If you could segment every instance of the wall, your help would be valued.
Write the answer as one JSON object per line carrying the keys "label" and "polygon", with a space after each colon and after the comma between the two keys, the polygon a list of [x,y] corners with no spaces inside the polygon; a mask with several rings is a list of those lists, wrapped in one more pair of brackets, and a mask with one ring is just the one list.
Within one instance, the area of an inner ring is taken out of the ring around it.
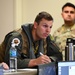
{"label": "wall", "polygon": [[4,37],[6,34],[7,33],[12,30],[13,30],[14,27],[13,22],[13,0],[0,0],[0,43],[3,41]]}
{"label": "wall", "polygon": [[41,11],[46,11],[48,12],[53,16],[54,20],[53,28],[52,29],[51,34],[53,34],[54,30],[55,30],[63,24],[63,21],[61,15],[61,8],[63,5],[64,4],[69,1],[70,2],[75,3],[75,0],[0,0],[0,44],[3,40],[5,35],[9,32],[13,30],[13,29],[20,28],[22,24],[33,22],[37,14]]}
{"label": "wall", "polygon": [[[64,4],[69,0],[43,0],[45,1],[41,0],[16,0],[16,3],[19,3],[15,5],[17,6],[16,7],[18,10],[16,14],[17,16],[16,15],[17,20],[15,26],[15,28],[17,28],[21,27],[22,24],[29,23],[33,23],[36,16],[39,12],[43,11],[47,11],[48,12],[53,16],[54,20],[53,27],[51,33],[52,35],[54,31],[55,30],[63,24],[63,21],[61,15],[61,8],[63,5]],[[19,7],[23,7],[21,8],[19,10]],[[19,11],[20,13],[18,13]],[[21,9],[21,12],[20,11]]]}
{"label": "wall", "polygon": [[42,11],[46,11],[50,13],[53,17],[54,18],[54,22],[53,27],[51,32],[52,34],[54,30],[55,30],[60,26],[62,26],[60,25],[64,22],[63,21],[61,17],[61,9],[62,5],[66,3],[68,1],[66,0],[22,0],[23,2],[23,14],[22,12],[23,16],[22,15],[23,19],[22,21],[24,21],[21,23],[26,23],[33,22],[37,14]]}

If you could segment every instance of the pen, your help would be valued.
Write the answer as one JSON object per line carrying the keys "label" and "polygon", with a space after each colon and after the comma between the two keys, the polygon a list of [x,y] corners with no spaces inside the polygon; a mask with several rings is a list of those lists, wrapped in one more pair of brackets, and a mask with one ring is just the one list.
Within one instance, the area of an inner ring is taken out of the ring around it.
{"label": "pen", "polygon": [[42,55],[44,54],[40,52],[40,55]]}

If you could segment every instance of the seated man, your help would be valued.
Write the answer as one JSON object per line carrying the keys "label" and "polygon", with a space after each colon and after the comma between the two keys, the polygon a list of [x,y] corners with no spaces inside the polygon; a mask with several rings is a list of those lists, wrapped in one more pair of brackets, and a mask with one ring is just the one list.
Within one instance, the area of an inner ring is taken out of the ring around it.
{"label": "seated man", "polygon": [[[50,37],[52,36],[50,35],[51,29],[53,25],[53,19],[51,15],[49,13],[45,12],[40,12],[36,17],[34,23],[32,24],[21,25],[23,26],[18,30],[13,31],[7,34],[5,38],[0,47],[0,50],[3,51],[4,54],[1,54],[4,60],[1,60],[7,63],[9,66],[9,51],[11,44],[11,43],[14,38],[18,38],[19,39],[19,43],[18,41],[14,42],[19,44],[18,45],[17,48],[16,46],[18,54],[17,57],[17,67],[19,68],[34,67],[40,64],[43,64],[56,61],[62,60],[62,55],[59,51],[59,49],[56,44],[52,41]],[[44,54],[42,55],[40,55],[40,52]],[[8,38],[9,36],[9,40]]]}
{"label": "seated man", "polygon": [[62,13],[61,14],[64,21],[64,25],[63,23],[62,26],[61,26],[56,30],[54,32],[53,37],[56,43],[59,47],[61,52],[62,52],[63,58],[64,61],[65,59],[65,49],[67,38],[75,38],[75,5],[69,2],[65,3],[62,7]]}

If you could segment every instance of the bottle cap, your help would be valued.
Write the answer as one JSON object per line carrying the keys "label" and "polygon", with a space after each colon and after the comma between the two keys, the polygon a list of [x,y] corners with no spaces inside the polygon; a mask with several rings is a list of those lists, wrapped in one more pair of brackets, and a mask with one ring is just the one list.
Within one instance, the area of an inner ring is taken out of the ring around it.
{"label": "bottle cap", "polygon": [[16,44],[12,43],[12,47],[15,47],[15,45]]}
{"label": "bottle cap", "polygon": [[73,43],[73,39],[71,38],[67,38],[66,45],[70,44],[68,43]]}

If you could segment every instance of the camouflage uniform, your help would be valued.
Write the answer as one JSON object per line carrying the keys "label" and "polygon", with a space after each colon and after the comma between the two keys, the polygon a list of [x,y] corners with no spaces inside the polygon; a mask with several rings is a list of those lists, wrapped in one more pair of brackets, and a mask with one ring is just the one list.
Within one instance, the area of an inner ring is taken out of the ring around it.
{"label": "camouflage uniform", "polygon": [[73,26],[69,27],[68,27],[64,24],[54,32],[53,36],[56,43],[59,47],[61,52],[62,52],[63,56],[63,60],[65,60],[65,52],[64,49],[65,51],[66,40],[67,38],[71,38],[75,37],[75,23]]}
{"label": "camouflage uniform", "polygon": [[[40,52],[42,52],[44,54],[49,56],[52,62],[55,61],[63,60],[62,59],[62,55],[59,51],[59,47],[55,44],[53,40],[51,40],[51,36],[49,36],[45,39],[41,39],[37,41],[34,41],[31,33],[32,27],[33,24],[26,24],[22,26],[19,30],[13,31],[9,33],[5,36],[5,38],[3,42],[0,46],[0,62],[4,62],[3,61],[9,65],[9,50],[11,46],[11,43],[14,38],[18,38],[20,41],[19,45],[15,48],[17,48],[17,67],[22,69],[23,68],[27,68],[29,63],[31,59],[35,59],[39,57],[40,56]],[[19,31],[19,36],[18,34]]]}

